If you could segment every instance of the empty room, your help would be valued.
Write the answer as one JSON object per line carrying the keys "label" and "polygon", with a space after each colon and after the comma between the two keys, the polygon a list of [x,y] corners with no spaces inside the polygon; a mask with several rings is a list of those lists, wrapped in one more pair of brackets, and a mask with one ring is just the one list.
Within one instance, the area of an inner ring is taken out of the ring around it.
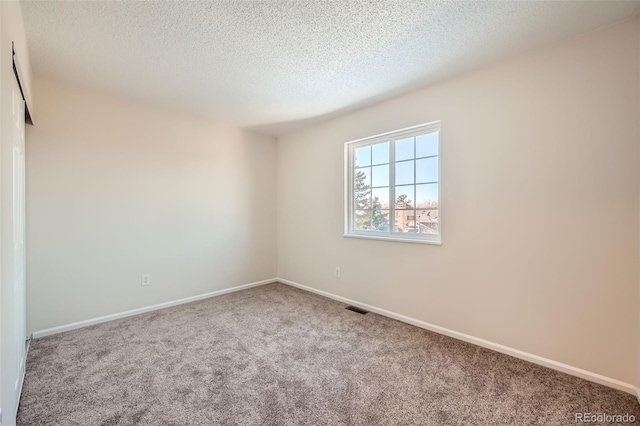
{"label": "empty room", "polygon": [[640,424],[640,1],[249,0],[171,1],[0,1],[0,426],[223,425],[545,425]]}

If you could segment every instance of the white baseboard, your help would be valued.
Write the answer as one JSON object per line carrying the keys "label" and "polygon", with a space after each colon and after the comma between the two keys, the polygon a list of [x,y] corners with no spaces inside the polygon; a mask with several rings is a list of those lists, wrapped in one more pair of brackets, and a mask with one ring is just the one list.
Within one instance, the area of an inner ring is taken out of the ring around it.
{"label": "white baseboard", "polygon": [[31,343],[33,339],[33,333],[31,333],[28,337],[26,345],[25,356],[24,356],[22,373],[21,382],[19,387],[17,408],[19,408],[24,382],[26,375],[26,362],[28,358],[28,354],[30,349]]}
{"label": "white baseboard", "polygon": [[26,358],[28,354],[28,350],[25,356],[25,362],[24,360],[25,365],[20,378],[20,382],[18,387],[17,400],[15,412],[16,418],[19,407],[24,383],[26,375]]}
{"label": "white baseboard", "polygon": [[609,387],[623,391],[637,396],[640,403],[640,390],[631,384],[588,371],[549,359],[479,338],[432,324],[383,309],[310,287],[278,277],[276,281],[295,287],[327,297],[334,300],[365,309],[371,312],[444,335],[521,359],[574,376]]}
{"label": "white baseboard", "polygon": [[[31,340],[30,338],[26,344],[25,353],[24,357],[21,363],[22,365],[21,367],[22,373],[19,378],[18,377],[19,382],[17,386],[17,399],[15,408],[14,412],[11,416],[11,423],[14,424],[18,412],[25,379],[26,375],[26,362],[28,355],[30,347]],[[2,425],[2,411],[0,408],[0,426]]]}
{"label": "white baseboard", "polygon": [[35,339],[72,330],[127,317],[174,306],[235,292],[254,287],[276,282],[277,278],[273,278],[238,286],[180,299],[118,313],[73,323],[34,332],[31,336]]}
{"label": "white baseboard", "polygon": [[552,360],[469,335],[432,324],[393,312],[310,287],[282,278],[274,278],[176,300],[87,320],[34,332],[31,336],[35,339],[118,319],[217,296],[275,282],[279,282],[327,297],[344,303],[362,308],[374,313],[473,344],[521,359],[574,376],[635,395],[640,403],[640,389],[631,384]]}

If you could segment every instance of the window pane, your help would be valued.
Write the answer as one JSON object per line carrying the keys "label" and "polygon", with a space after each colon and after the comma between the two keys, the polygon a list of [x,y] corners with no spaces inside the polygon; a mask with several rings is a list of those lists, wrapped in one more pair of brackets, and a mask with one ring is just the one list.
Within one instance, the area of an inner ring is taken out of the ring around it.
{"label": "window pane", "polygon": [[395,181],[396,185],[410,184],[414,184],[414,160],[396,163],[395,170]]}
{"label": "window pane", "polygon": [[379,166],[372,167],[372,187],[380,187],[389,186],[389,165],[383,165]]}
{"label": "window pane", "polygon": [[416,208],[438,208],[438,184],[425,184],[423,185],[416,185]]}
{"label": "window pane", "polygon": [[416,158],[429,156],[438,155],[439,132],[435,132],[416,137]]}
{"label": "window pane", "polygon": [[371,230],[371,210],[356,210],[354,216],[354,223],[355,229],[360,230]]}
{"label": "window pane", "polygon": [[395,225],[394,232],[409,233],[416,233],[416,229],[415,210],[396,210],[395,215]]}
{"label": "window pane", "polygon": [[370,184],[371,180],[371,168],[369,167],[360,169],[356,169],[354,175],[354,186],[353,190],[354,204],[354,209],[367,209],[371,207],[371,188]]}
{"label": "window pane", "polygon": [[372,146],[372,164],[377,165],[375,164],[380,164],[389,163],[389,142],[377,144]]}
{"label": "window pane", "polygon": [[437,210],[418,210],[416,211],[418,222],[418,232],[424,234],[439,234],[439,224],[438,215],[439,211]]}
{"label": "window pane", "polygon": [[389,209],[389,188],[377,188],[372,190],[372,200],[373,204],[372,208],[385,209]]}
{"label": "window pane", "polygon": [[416,161],[416,183],[434,182],[438,182],[438,157],[433,157],[417,160]]}
{"label": "window pane", "polygon": [[416,213],[418,221],[421,223],[425,223],[436,222],[438,219],[438,210],[436,209],[426,209],[424,210],[416,209]]}
{"label": "window pane", "polygon": [[371,229],[378,231],[389,231],[389,210],[374,209],[372,212]]}
{"label": "window pane", "polygon": [[363,146],[365,147],[355,148],[355,166],[358,167],[368,166],[371,165],[371,146]]}
{"label": "window pane", "polygon": [[[417,209],[416,214],[418,221],[420,225],[428,225],[432,223],[438,223],[438,209],[432,210],[423,210]],[[424,233],[423,231],[420,232]]]}
{"label": "window pane", "polygon": [[395,141],[395,160],[398,161],[410,159],[414,159],[414,137]]}
{"label": "window pane", "polygon": [[406,185],[404,186],[396,186],[395,190],[396,200],[396,209],[400,210],[407,209],[414,209],[414,193],[415,189],[414,185]]}

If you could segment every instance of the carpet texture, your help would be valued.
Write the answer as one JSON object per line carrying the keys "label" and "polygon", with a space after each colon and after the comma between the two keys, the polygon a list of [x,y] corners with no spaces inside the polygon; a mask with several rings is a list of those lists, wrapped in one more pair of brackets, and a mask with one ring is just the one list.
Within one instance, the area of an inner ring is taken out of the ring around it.
{"label": "carpet texture", "polygon": [[29,352],[26,376],[17,425],[431,425],[574,425],[574,413],[632,414],[640,420],[640,408],[634,396],[371,313],[363,315],[344,309],[346,305],[278,283],[122,319],[35,340]]}

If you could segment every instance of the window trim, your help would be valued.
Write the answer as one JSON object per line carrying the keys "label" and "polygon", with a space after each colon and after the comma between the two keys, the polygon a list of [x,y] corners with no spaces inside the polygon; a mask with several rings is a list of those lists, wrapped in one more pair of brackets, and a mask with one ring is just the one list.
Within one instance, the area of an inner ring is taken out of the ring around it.
{"label": "window trim", "polygon": [[[442,245],[442,210],[441,193],[442,189],[441,170],[441,145],[442,134],[440,120],[426,123],[351,141],[344,143],[344,230],[343,237],[402,242]],[[389,182],[390,194],[389,223],[390,229],[394,229],[395,213],[395,198],[391,198],[391,188],[395,188],[395,142],[404,138],[439,131],[438,146],[438,220],[439,234],[409,234],[375,231],[359,231],[355,229],[353,215],[354,201],[353,197],[354,173],[354,153],[356,148],[387,141],[391,142],[389,162],[390,171]]]}

